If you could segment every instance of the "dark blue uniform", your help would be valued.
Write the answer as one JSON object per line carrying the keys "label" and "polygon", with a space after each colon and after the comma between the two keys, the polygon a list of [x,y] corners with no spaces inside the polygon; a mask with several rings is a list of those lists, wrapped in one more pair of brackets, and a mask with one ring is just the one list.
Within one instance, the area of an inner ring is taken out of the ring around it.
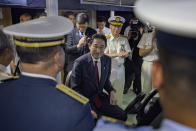
{"label": "dark blue uniform", "polygon": [[86,105],[81,103],[70,96],[66,94],[60,90],[56,88],[56,84],[57,84],[54,80],[45,78],[40,78],[32,77],[21,75],[19,79],[6,82],[0,85],[0,130],[3,131],[90,131],[94,128],[94,123],[90,111],[90,107],[88,103]]}

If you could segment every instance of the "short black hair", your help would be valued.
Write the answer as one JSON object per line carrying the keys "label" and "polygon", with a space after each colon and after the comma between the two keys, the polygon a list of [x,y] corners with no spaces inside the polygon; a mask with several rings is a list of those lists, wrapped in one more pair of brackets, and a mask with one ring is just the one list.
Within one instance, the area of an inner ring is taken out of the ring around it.
{"label": "short black hair", "polygon": [[86,22],[89,23],[89,18],[87,14],[85,13],[79,13],[76,17],[76,23],[81,24],[85,24]]}
{"label": "short black hair", "polygon": [[106,17],[102,16],[100,16],[97,18],[97,22],[106,22]]}
{"label": "short black hair", "polygon": [[44,62],[48,61],[59,51],[62,46],[63,45],[55,45],[57,46],[45,47],[39,47],[41,48],[33,47],[26,47],[16,46],[16,50],[18,55],[20,58],[21,62],[33,64],[35,64],[41,61]]}
{"label": "short black hair", "polygon": [[28,13],[24,13],[19,16],[21,17],[22,16],[29,17],[29,19],[32,19],[32,16]]}
{"label": "short black hair", "polygon": [[43,12],[40,12],[39,14],[38,12],[34,18],[39,18],[45,16],[47,16],[47,13]]}
{"label": "short black hair", "polygon": [[68,18],[70,15],[75,16],[74,12],[70,11],[68,11],[64,13],[64,17]]}
{"label": "short black hair", "polygon": [[93,40],[96,39],[100,39],[104,41],[105,43],[105,47],[107,47],[107,37],[106,39],[105,35],[99,34],[94,34],[91,39],[89,43],[92,44]]}

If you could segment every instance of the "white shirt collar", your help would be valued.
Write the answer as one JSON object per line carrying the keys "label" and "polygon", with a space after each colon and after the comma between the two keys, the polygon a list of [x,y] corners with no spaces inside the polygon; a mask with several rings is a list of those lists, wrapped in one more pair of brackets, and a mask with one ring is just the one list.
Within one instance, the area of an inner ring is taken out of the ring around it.
{"label": "white shirt collar", "polygon": [[53,77],[47,75],[39,74],[29,73],[25,72],[21,72],[22,75],[33,77],[40,78],[51,79],[55,81],[56,83],[56,79]]}
{"label": "white shirt collar", "polygon": [[[80,36],[82,36],[81,31],[80,33],[80,29],[79,32]],[[85,35],[85,32],[83,32],[83,35]]]}
{"label": "white shirt collar", "polygon": [[92,62],[97,61],[98,63],[101,62],[99,57],[99,59],[95,59],[91,54],[91,56],[93,60],[94,61]]}
{"label": "white shirt collar", "polygon": [[119,37],[116,39],[114,37],[111,33],[110,36],[111,34],[110,41],[115,40],[118,40],[120,36],[120,35],[119,33]]}
{"label": "white shirt collar", "polygon": [[[104,27],[103,30],[104,32],[106,29],[106,27]],[[99,27],[98,29],[97,27],[97,31],[100,31]]]}
{"label": "white shirt collar", "polygon": [[176,122],[168,119],[164,119],[161,125],[161,126],[160,130],[163,131],[195,131],[196,129],[191,128]]}
{"label": "white shirt collar", "polygon": [[99,76],[99,82],[101,79],[101,61],[99,57],[99,59],[95,59],[91,54],[91,56],[93,60],[93,64],[95,67],[95,61],[97,61],[98,70]]}

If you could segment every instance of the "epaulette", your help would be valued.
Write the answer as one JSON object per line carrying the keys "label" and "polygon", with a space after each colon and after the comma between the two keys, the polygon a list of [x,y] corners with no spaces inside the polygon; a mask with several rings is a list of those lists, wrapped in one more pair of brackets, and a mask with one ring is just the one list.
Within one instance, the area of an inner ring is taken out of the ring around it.
{"label": "epaulette", "polygon": [[116,119],[111,117],[105,116],[101,116],[101,118],[105,121],[109,123],[115,123],[122,124],[129,127],[130,126],[134,125],[129,122],[126,122],[119,120]]}
{"label": "epaulette", "polygon": [[106,38],[110,38],[111,36],[111,34],[110,34],[106,36]]}
{"label": "epaulette", "polygon": [[13,80],[15,80],[19,78],[19,76],[14,76],[10,77],[6,79],[1,80],[1,82],[7,82]]}
{"label": "epaulette", "polygon": [[127,36],[120,34],[120,37],[129,38]]}
{"label": "epaulette", "polygon": [[82,95],[70,88],[62,84],[57,84],[56,87],[58,89],[66,94],[76,100],[80,102],[85,105],[86,104],[89,102],[89,99]]}

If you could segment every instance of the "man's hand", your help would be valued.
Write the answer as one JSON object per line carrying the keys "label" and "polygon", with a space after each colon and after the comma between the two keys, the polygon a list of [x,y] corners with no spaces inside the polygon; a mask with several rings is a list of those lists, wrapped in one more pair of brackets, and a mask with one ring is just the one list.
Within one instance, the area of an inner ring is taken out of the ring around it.
{"label": "man's hand", "polygon": [[116,95],[114,91],[111,91],[110,94],[110,104],[113,105],[117,105],[117,99]]}
{"label": "man's hand", "polygon": [[81,39],[80,38],[78,45],[77,43],[77,48],[80,48],[81,46],[86,44],[86,36],[84,34]]}
{"label": "man's hand", "polygon": [[126,58],[131,54],[128,52],[124,52],[124,53],[123,57]]}
{"label": "man's hand", "polygon": [[120,57],[122,57],[126,58],[131,54],[128,52],[121,52],[117,55]]}
{"label": "man's hand", "polygon": [[93,119],[97,119],[97,115],[95,111],[93,110],[91,110],[91,113],[93,117]]}

